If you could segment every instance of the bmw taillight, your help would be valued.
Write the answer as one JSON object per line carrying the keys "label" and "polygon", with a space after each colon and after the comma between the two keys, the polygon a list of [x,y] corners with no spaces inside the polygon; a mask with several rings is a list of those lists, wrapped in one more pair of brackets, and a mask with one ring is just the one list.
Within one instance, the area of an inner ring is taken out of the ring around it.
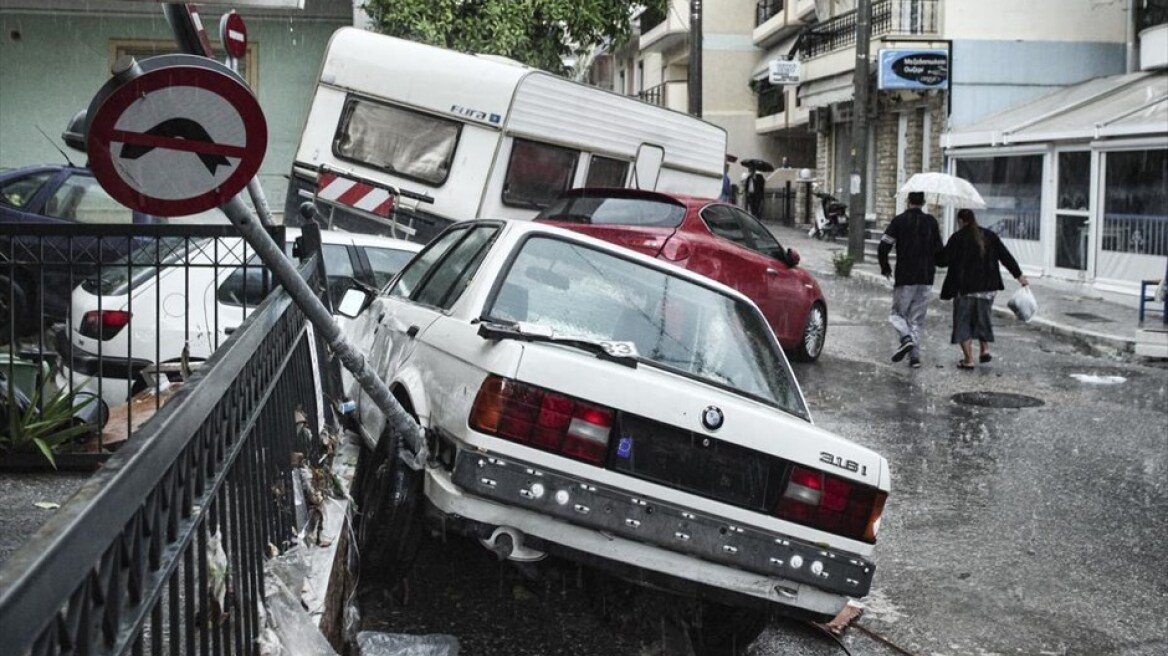
{"label": "bmw taillight", "polygon": [[83,336],[103,340],[109,340],[119,333],[130,322],[131,312],[116,310],[102,310],[100,311],[88,311],[83,315],[79,329],[79,333]]}
{"label": "bmw taillight", "polygon": [[481,386],[471,411],[469,424],[474,430],[597,465],[605,462],[615,411],[545,389],[516,381],[495,376],[488,376]]}
{"label": "bmw taillight", "polygon": [[881,516],[887,496],[885,492],[816,470],[792,465],[783,493],[776,506],[774,515],[796,523],[867,542],[875,542]]}

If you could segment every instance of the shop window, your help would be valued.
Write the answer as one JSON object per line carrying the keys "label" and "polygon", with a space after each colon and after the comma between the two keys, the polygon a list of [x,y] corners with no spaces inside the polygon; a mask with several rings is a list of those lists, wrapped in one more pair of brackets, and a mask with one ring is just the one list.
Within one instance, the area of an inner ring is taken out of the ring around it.
{"label": "shop window", "polygon": [[1116,152],[1106,153],[1102,250],[1160,256],[1168,254],[1168,149]]}
{"label": "shop window", "polygon": [[505,205],[538,209],[543,209],[552,203],[560,193],[570,188],[575,176],[576,165],[579,159],[579,151],[515,138],[513,145],[501,199]]}
{"label": "shop window", "polygon": [[956,175],[970,181],[978,190],[988,206],[976,212],[979,224],[996,232],[1001,238],[1032,241],[1040,240],[1043,155],[1036,154],[985,158],[964,158],[956,160]]}

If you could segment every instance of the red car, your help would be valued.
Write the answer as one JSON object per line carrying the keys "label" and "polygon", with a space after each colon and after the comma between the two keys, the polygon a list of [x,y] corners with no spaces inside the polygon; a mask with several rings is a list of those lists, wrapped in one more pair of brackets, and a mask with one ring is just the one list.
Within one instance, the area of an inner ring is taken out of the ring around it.
{"label": "red car", "polygon": [[783,347],[797,360],[814,361],[822,353],[827,331],[826,301],[814,277],[798,267],[799,255],[792,249],[783,249],[771,232],[750,214],[732,205],[705,198],[631,189],[587,188],[567,191],[534,219],[593,236],[675,264],[735,288],[753,300],[762,311]]}

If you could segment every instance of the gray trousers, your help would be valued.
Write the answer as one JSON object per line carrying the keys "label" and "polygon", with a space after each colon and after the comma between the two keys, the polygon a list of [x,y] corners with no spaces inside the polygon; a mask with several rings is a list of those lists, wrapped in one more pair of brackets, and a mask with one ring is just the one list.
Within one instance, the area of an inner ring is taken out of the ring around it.
{"label": "gray trousers", "polygon": [[928,285],[905,285],[894,287],[892,308],[890,313],[889,320],[897,332],[900,340],[907,336],[912,338],[913,346],[909,357],[920,358],[920,344],[925,325],[927,308],[933,293],[932,286]]}

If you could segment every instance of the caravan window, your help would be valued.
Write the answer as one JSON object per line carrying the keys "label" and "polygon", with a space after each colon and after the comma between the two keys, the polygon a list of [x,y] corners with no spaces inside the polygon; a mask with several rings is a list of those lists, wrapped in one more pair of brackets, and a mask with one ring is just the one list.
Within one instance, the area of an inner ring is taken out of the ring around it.
{"label": "caravan window", "polygon": [[503,203],[513,206],[541,209],[551,204],[560,193],[571,187],[580,153],[576,150],[519,139],[514,139],[502,196]]}
{"label": "caravan window", "polygon": [[448,175],[460,132],[460,123],[401,108],[378,104],[361,98],[349,97],[334,143],[334,154],[340,158],[434,185],[442,184]]}
{"label": "caravan window", "polygon": [[593,155],[591,159],[585,183],[585,187],[624,187],[628,169],[628,162],[606,157]]}

